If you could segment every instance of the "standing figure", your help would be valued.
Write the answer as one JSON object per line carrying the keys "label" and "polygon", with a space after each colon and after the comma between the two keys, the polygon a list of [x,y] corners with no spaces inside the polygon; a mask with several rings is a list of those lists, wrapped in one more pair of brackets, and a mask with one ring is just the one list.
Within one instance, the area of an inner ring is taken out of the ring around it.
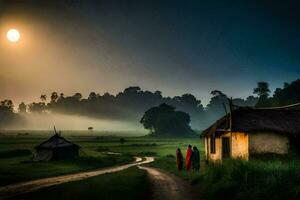
{"label": "standing figure", "polygon": [[193,147],[192,160],[192,169],[195,171],[199,171],[200,169],[200,156],[199,151],[196,146]]}
{"label": "standing figure", "polygon": [[188,172],[191,168],[192,162],[191,158],[192,156],[192,146],[190,145],[188,145],[188,147],[186,155],[186,169]]}
{"label": "standing figure", "polygon": [[177,148],[176,153],[176,160],[177,168],[180,172],[183,168],[183,156],[181,152],[180,148]]}

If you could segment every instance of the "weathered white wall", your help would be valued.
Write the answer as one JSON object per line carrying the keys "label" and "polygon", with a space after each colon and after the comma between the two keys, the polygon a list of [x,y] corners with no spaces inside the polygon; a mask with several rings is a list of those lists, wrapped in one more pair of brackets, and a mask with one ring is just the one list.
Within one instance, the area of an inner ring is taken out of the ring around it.
{"label": "weathered white wall", "polygon": [[253,133],[249,134],[249,150],[250,154],[261,153],[269,153],[284,154],[288,153],[289,143],[288,137],[274,133],[268,132],[269,133],[260,132],[256,132],[258,133]]}

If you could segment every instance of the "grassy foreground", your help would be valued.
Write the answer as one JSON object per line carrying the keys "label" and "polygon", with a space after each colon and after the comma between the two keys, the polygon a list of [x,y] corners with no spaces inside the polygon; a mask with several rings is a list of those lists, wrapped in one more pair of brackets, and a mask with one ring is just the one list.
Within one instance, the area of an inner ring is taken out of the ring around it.
{"label": "grassy foreground", "polygon": [[247,161],[235,160],[229,160],[221,164],[207,167],[201,179],[201,184],[206,194],[207,199],[218,199],[222,198],[227,199],[245,199],[249,200],[266,199],[278,200],[287,199],[293,200],[300,199],[300,165],[299,161],[288,161],[272,160],[268,161],[256,160]]}
{"label": "grassy foreground", "polygon": [[149,187],[147,179],[147,175],[145,171],[134,168],[129,169],[115,173],[103,175],[75,182],[71,182],[42,189],[29,193],[14,197],[14,199],[30,200],[36,200],[41,199],[45,200],[62,199],[82,200],[89,199],[114,200],[138,200],[142,199],[146,200],[149,195]]}
{"label": "grassy foreground", "polygon": [[300,162],[296,158],[289,160],[282,159],[262,160],[252,160],[248,161],[236,160],[227,160],[220,164],[205,165],[202,161],[200,172],[194,172],[178,171],[174,163],[174,157],[170,156],[157,158],[157,162],[151,164],[151,166],[160,168],[170,172],[188,181],[192,184],[196,184],[202,192],[202,198],[210,200],[221,199],[242,200],[240,199],[250,200],[265,199],[280,200],[285,199],[296,200],[300,199]]}

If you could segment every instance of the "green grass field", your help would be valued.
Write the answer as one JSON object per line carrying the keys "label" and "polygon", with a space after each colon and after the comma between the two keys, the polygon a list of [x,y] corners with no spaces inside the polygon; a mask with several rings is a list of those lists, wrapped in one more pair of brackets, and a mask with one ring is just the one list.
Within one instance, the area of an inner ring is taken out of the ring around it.
{"label": "green grass field", "polygon": [[[82,152],[79,159],[75,161],[56,161],[35,163],[30,161],[34,152],[34,147],[49,136],[49,134],[41,135],[36,133],[27,135],[0,135],[0,185],[4,185],[27,180],[70,173],[126,163],[132,161],[132,155],[148,156],[156,156],[156,161],[148,165],[163,169],[172,173],[199,187],[203,194],[202,199],[218,199],[222,198],[231,199],[287,199],[299,199],[300,195],[300,165],[299,158],[295,156],[286,158],[262,160],[260,159],[253,159],[249,161],[229,160],[220,165],[206,165],[204,161],[204,150],[203,141],[198,138],[191,139],[157,139],[146,137],[124,137],[125,142],[121,144],[119,136],[106,136],[94,135],[82,136],[77,131],[74,136],[71,131],[67,133],[66,138],[78,144],[82,147]],[[135,194],[132,188],[139,184],[139,191],[147,193],[148,183],[144,172],[134,168],[113,174],[109,174],[72,183],[68,183],[47,188],[22,196],[22,199],[36,199],[42,196],[45,191],[49,195],[49,199],[59,198],[72,199],[82,199],[87,196],[91,198],[98,197],[102,199],[116,199],[120,197],[125,197],[122,199],[141,199],[139,192]],[[188,144],[195,145],[200,149],[201,157],[201,167],[200,172],[188,172],[184,171],[178,172],[175,163],[175,152],[177,147],[180,147],[184,153]],[[115,152],[122,153],[122,155],[107,155],[107,152]],[[112,191],[120,191],[117,195]],[[107,196],[109,192],[114,193]]]}
{"label": "green grass field", "polygon": [[[121,164],[131,162],[133,155],[162,157],[168,155],[174,155],[175,151],[178,146],[185,149],[188,144],[196,145],[201,148],[202,143],[199,138],[191,139],[156,139],[144,137],[125,137],[125,143],[120,143],[120,137],[112,136],[80,136],[76,131],[76,135],[72,135],[72,132],[68,132],[68,134],[64,135],[69,140],[81,146],[80,158],[74,161],[62,161],[40,162],[31,162],[35,152],[34,147],[49,137],[52,134],[44,133],[46,135],[38,135],[37,133],[26,135],[18,135],[18,133],[2,135],[0,137],[0,185],[5,185],[17,182],[45,177],[71,173]],[[120,155],[107,155],[107,152],[117,152],[122,154]]]}

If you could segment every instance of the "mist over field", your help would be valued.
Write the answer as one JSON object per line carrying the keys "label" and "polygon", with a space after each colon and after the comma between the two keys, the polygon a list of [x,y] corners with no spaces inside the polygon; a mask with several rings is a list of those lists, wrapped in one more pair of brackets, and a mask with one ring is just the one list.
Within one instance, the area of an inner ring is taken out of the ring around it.
{"label": "mist over field", "polygon": [[[167,104],[173,107],[177,111],[185,112],[188,116],[187,120],[192,129],[199,131],[203,130],[210,126],[214,121],[223,116],[229,111],[228,102],[229,97],[220,90],[215,90],[210,93],[211,97],[210,102],[204,107],[200,99],[198,99],[192,94],[185,94],[173,97],[163,96],[161,91],[152,91],[143,90],[139,87],[129,87],[115,95],[108,93],[102,94],[91,92],[88,97],[83,97],[81,93],[76,93],[71,96],[67,96],[62,93],[52,92],[49,96],[42,94],[39,102],[34,102],[27,104],[23,102],[16,106],[11,99],[5,99],[0,102],[0,130],[11,130],[15,129],[20,130],[50,130],[55,125],[61,130],[86,130],[90,127],[93,127],[95,131],[123,131],[141,132],[146,133],[140,121],[144,114],[150,109],[162,104]],[[285,84],[282,88],[277,88],[272,97],[267,82],[259,82],[253,93],[259,95],[255,96],[251,95],[245,99],[237,97],[232,99],[234,106],[259,107],[281,106],[299,102],[299,97],[300,79]],[[264,94],[257,93],[257,91],[265,91]]]}
{"label": "mist over field", "polygon": [[23,115],[25,120],[21,123],[15,123],[10,126],[7,130],[52,130],[54,125],[59,130],[76,130],[81,131],[79,130],[87,131],[89,126],[94,128],[93,132],[94,131],[107,132],[128,132],[141,133],[141,135],[146,134],[146,132],[143,128],[141,124],[137,123],[114,120],[98,119],[83,116],[75,115],[58,114],[42,113],[31,113],[29,114]]}

